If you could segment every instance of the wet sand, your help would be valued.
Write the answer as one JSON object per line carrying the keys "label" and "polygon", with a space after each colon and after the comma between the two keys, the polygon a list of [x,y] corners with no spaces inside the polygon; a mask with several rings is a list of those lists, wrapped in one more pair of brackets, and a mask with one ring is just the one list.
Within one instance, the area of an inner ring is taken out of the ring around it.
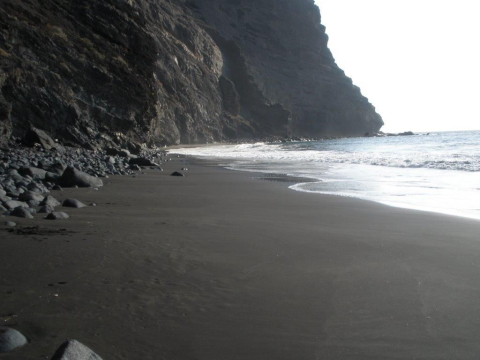
{"label": "wet sand", "polygon": [[[0,225],[0,322],[23,332],[31,343],[15,352],[0,355],[1,359],[48,359],[66,338],[76,339],[93,349],[104,359],[181,359],[186,360],[255,359],[477,359],[480,349],[480,221],[389,207],[369,202],[332,196],[307,194],[288,190],[289,183],[254,180],[255,174],[229,171],[203,163],[186,165],[181,158],[163,165],[165,171],[147,170],[146,176],[109,178],[101,190],[73,189],[52,193],[58,200],[72,197],[98,206],[64,210],[72,216],[69,220],[47,221],[38,213],[33,220],[4,218]],[[3,224],[6,219],[18,222],[17,234],[8,232]],[[170,172],[189,167],[186,178],[170,177]]]}

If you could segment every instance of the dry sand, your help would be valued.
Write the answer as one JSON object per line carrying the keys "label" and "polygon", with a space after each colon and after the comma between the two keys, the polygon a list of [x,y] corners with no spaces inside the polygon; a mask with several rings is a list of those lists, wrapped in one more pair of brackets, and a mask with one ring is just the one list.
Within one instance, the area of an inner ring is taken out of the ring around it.
{"label": "dry sand", "polygon": [[[128,177],[112,177],[101,190],[75,189],[52,193],[59,199],[74,197],[86,203],[95,202],[97,207],[65,210],[72,216],[68,220],[46,221],[38,213],[33,220],[14,219],[27,234],[10,233],[5,230],[3,218],[0,228],[0,322],[23,332],[32,343],[14,352],[0,355],[0,359],[48,359],[66,338],[78,339],[105,359],[181,359],[185,360],[282,359],[478,359],[480,354],[480,221],[387,207],[373,203],[339,197],[307,194],[288,190],[286,183],[254,180],[251,174],[230,171],[206,164],[189,164],[186,178],[170,177],[170,173],[186,165],[178,158],[164,166],[165,172],[151,170],[135,179]],[[25,226],[40,226],[30,232]]]}

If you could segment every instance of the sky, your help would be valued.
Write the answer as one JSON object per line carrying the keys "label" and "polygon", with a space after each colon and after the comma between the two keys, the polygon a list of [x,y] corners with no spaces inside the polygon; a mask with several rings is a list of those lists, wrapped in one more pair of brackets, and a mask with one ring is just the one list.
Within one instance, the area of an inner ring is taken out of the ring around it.
{"label": "sky", "polygon": [[417,132],[467,130],[480,130],[480,0],[315,0],[321,11],[322,21],[329,36],[329,46],[337,63],[361,90],[374,106],[385,122],[382,131],[389,132],[413,131]]}

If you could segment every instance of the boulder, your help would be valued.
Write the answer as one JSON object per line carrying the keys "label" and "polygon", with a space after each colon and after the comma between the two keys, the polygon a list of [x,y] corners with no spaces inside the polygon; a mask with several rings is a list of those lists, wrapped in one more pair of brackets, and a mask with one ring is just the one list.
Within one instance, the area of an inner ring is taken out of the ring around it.
{"label": "boulder", "polygon": [[17,330],[5,327],[0,327],[0,353],[8,352],[23,346],[27,344],[27,340],[24,335],[17,331]]}
{"label": "boulder", "polygon": [[64,212],[50,212],[46,217],[46,219],[52,220],[67,219],[69,218],[69,215]]}
{"label": "boulder", "polygon": [[86,207],[86,205],[76,199],[69,198],[65,200],[64,201],[62,205],[64,207],[80,208],[85,207]]}
{"label": "boulder", "polygon": [[102,358],[87,347],[81,343],[76,340],[68,340],[59,347],[53,356],[51,360],[102,360]]}
{"label": "boulder", "polygon": [[33,217],[30,212],[26,209],[21,207],[17,207],[10,212],[10,216],[12,216],[24,218],[33,218]]}
{"label": "boulder", "polygon": [[47,195],[40,204],[41,206],[45,206],[47,205],[53,207],[60,205],[60,202],[52,196],[51,195]]}
{"label": "boulder", "polygon": [[44,200],[44,196],[43,196],[37,192],[30,191],[20,194],[19,199],[20,200],[26,202],[30,201],[31,200],[35,200],[41,202]]}
{"label": "boulder", "polygon": [[41,207],[38,212],[41,213],[47,213],[47,214],[51,213],[55,211],[53,206],[49,205],[45,205],[41,206]]}
{"label": "boulder", "polygon": [[100,179],[78,170],[70,166],[68,166],[65,170],[62,175],[58,180],[61,186],[66,187],[73,187],[76,185],[79,187],[99,187],[103,186],[103,181]]}
{"label": "boulder", "polygon": [[3,203],[3,204],[7,210],[12,210],[18,207],[27,208],[29,207],[27,203],[19,201],[14,200],[10,200]]}
{"label": "boulder", "polygon": [[36,144],[40,144],[44,149],[49,150],[54,149],[60,152],[65,152],[65,148],[56,142],[46,133],[44,131],[34,127],[31,127],[26,133],[24,137],[24,143],[29,146],[33,146]]}

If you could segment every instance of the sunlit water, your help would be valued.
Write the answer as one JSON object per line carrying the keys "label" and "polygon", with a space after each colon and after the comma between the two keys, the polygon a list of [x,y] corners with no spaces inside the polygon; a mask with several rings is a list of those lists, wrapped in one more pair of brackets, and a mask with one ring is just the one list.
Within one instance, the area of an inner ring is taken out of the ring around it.
{"label": "sunlit water", "polygon": [[306,192],[354,197],[394,206],[480,219],[480,131],[423,134],[403,137],[367,138],[355,138],[305,142],[270,144],[263,143],[235,145],[222,145],[172,150],[172,153],[192,155],[199,157],[219,159],[223,166],[236,170],[286,174],[292,176],[317,179],[319,182],[306,182],[293,185],[290,189]]}

